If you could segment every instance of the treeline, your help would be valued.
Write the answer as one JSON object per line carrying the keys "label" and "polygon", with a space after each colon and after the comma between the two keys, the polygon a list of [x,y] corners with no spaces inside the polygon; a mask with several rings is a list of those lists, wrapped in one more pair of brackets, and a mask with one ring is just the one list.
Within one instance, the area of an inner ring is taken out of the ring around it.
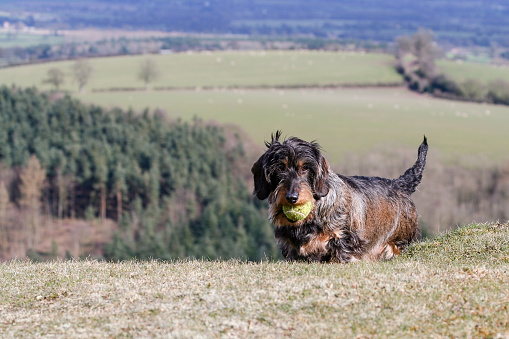
{"label": "treeline", "polygon": [[254,200],[240,172],[245,172],[246,157],[241,139],[219,127],[205,124],[197,120],[190,123],[178,121],[166,122],[161,114],[150,115],[147,111],[141,115],[116,109],[107,111],[99,107],[85,105],[69,96],[55,100],[33,88],[24,90],[14,88],[0,87],[0,257],[9,258],[13,246],[21,241],[26,252],[36,253],[44,227],[58,227],[54,224],[48,226],[42,221],[49,217],[55,220],[74,219],[99,220],[99,228],[108,218],[117,221],[118,229],[111,243],[106,246],[102,256],[107,259],[148,258],[180,258],[189,256],[215,258],[237,257],[254,260],[277,255],[271,229],[262,205]]}
{"label": "treeline", "polygon": [[[352,2],[317,0],[313,1],[293,0],[290,7],[288,0],[250,0],[222,1],[217,0],[157,1],[148,3],[137,0],[116,1],[96,0],[93,6],[86,6],[82,1],[40,0],[36,1],[0,4],[0,21],[4,11],[13,14],[3,18],[12,22],[16,19],[29,26],[64,29],[78,29],[83,27],[114,28],[138,30],[152,30],[207,33],[263,35],[300,35],[391,42],[396,36],[416,31],[420,27],[427,27],[439,33],[441,40],[448,43],[467,46],[475,45],[488,46],[493,42],[508,47],[509,19],[504,0],[493,0],[488,4],[478,1],[466,1],[424,0],[410,3],[405,0],[394,0],[389,3],[369,0],[360,0]],[[32,15],[24,13],[35,13],[44,15]]]}
{"label": "treeline", "polygon": [[169,53],[188,51],[247,50],[273,49],[280,50],[305,49],[316,50],[356,50],[386,52],[388,43],[346,39],[330,39],[326,37],[302,37],[282,36],[276,37],[244,36],[210,36],[190,35],[188,36],[175,36],[140,38],[120,38],[104,39],[97,41],[65,42],[57,44],[46,43],[25,47],[18,47],[0,48],[0,67],[42,62],[95,57],[148,54]]}
{"label": "treeline", "polygon": [[218,41],[204,38],[186,37],[154,37],[150,38],[119,38],[105,39],[97,41],[67,42],[56,44],[42,44],[25,47],[20,47],[0,48],[0,64],[5,66],[47,61],[72,59],[88,57],[95,57],[125,55],[132,55],[158,53],[162,50],[169,50],[176,52],[191,50],[217,50],[224,49],[226,45],[221,45]]}
{"label": "treeline", "polygon": [[469,79],[463,82],[457,82],[439,71],[435,63],[436,56],[438,53],[436,45],[433,40],[433,35],[432,31],[420,30],[411,36],[405,36],[398,39],[396,56],[397,60],[396,69],[403,76],[405,81],[410,89],[422,93],[426,92],[438,97],[460,100],[498,104],[509,105],[509,82],[504,80],[498,80],[485,84],[475,79]]}

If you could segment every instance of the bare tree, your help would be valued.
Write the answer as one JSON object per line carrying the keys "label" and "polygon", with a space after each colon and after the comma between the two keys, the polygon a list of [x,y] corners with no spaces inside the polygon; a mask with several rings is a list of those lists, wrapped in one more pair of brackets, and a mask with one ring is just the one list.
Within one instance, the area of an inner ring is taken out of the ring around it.
{"label": "bare tree", "polygon": [[58,167],[56,170],[56,177],[55,179],[57,187],[58,197],[57,208],[58,222],[58,226],[60,230],[62,225],[62,220],[66,215],[65,213],[67,209],[68,193],[68,189],[71,185],[71,180],[67,177],[62,174],[62,170]]}
{"label": "bare tree", "polygon": [[396,39],[397,51],[397,58],[401,58],[408,54],[412,53],[413,49],[413,42],[411,37],[409,36],[401,36]]}
{"label": "bare tree", "polygon": [[27,221],[26,237],[29,248],[34,248],[39,239],[40,232],[39,225],[39,221],[42,191],[46,176],[45,170],[41,166],[36,156],[32,155],[28,163],[27,167],[23,169],[20,175],[21,184],[19,189],[21,194],[20,204],[24,210]]}
{"label": "bare tree", "polygon": [[147,92],[149,89],[149,84],[154,80],[160,76],[160,73],[156,63],[155,62],[152,58],[145,58],[140,64],[140,68],[138,74],[138,79],[144,81]]}
{"label": "bare tree", "polygon": [[45,84],[49,84],[55,87],[55,90],[59,90],[60,86],[64,83],[65,77],[65,75],[63,71],[57,68],[50,68],[47,72],[47,78],[42,81]]}
{"label": "bare tree", "polygon": [[4,183],[0,180],[0,259],[3,258],[5,252],[8,244],[7,238],[8,228],[8,218],[7,218],[9,202],[9,194],[6,188]]}
{"label": "bare tree", "polygon": [[79,88],[79,90],[82,94],[84,91],[84,87],[88,82],[92,74],[93,70],[93,69],[88,60],[84,59],[79,59],[73,64],[72,68],[72,72],[75,80],[78,84]]}
{"label": "bare tree", "polygon": [[398,63],[397,68],[402,73],[409,84],[410,88],[421,92],[429,89],[430,84],[437,75],[438,71],[435,63],[435,59],[438,52],[438,48],[433,40],[433,32],[421,29],[410,37],[400,37],[397,41],[397,57]]}
{"label": "bare tree", "polygon": [[419,72],[421,72],[422,77],[430,79],[436,75],[436,71],[435,60],[437,52],[437,48],[433,40],[433,35],[432,31],[420,29],[419,31],[412,36],[413,44],[413,48],[414,54],[417,59],[417,65]]}

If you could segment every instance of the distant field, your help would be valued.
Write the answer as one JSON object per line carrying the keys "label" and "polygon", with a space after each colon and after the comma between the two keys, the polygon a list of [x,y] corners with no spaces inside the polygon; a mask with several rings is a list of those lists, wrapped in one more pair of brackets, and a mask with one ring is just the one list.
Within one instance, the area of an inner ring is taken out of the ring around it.
{"label": "distant field", "polygon": [[[151,86],[158,87],[242,86],[244,86],[355,84],[365,85],[382,83],[397,84],[402,82],[400,75],[392,68],[393,57],[385,54],[369,54],[337,52],[291,51],[252,51],[236,52],[192,53],[150,56],[158,66],[161,75]],[[94,70],[90,83],[84,89],[91,90],[114,88],[144,88],[144,83],[137,79],[140,63],[148,56],[126,56],[122,57],[98,58],[89,60]],[[78,86],[73,83],[70,73],[72,61],[59,62],[0,69],[0,84],[16,84],[20,86],[36,86],[49,90],[51,86],[42,84],[42,80],[46,77],[48,69],[56,67],[69,74],[63,87],[64,90],[76,91]]]}
{"label": "distant field", "polygon": [[285,135],[294,135],[307,139],[317,139],[322,145],[332,163],[338,162],[341,156],[348,152],[366,151],[380,144],[400,145],[417,149],[425,133],[428,137],[433,155],[442,152],[453,157],[468,154],[482,154],[491,159],[506,160],[509,147],[507,132],[509,124],[509,107],[440,100],[410,92],[403,88],[385,89],[312,89],[290,90],[233,90],[128,92],[108,93],[89,93],[79,97],[85,101],[109,107],[116,106],[141,110],[146,107],[163,109],[170,118],[181,118],[189,120],[196,116],[206,120],[238,124],[260,145],[277,129],[283,130]]}
{"label": "distant field", "polygon": [[[347,152],[363,152],[385,144],[417,148],[424,133],[428,136],[432,149],[453,157],[479,154],[497,161],[507,160],[509,115],[509,107],[440,100],[410,92],[403,88],[301,89],[227,89],[223,87],[246,86],[357,84],[396,83],[402,80],[392,67],[392,56],[377,54],[301,51],[227,51],[152,56],[161,71],[161,76],[152,86],[161,88],[182,87],[194,89],[170,90],[95,92],[93,90],[112,88],[143,88],[143,83],[136,79],[139,64],[146,56],[133,56],[90,59],[95,73],[84,95],[76,94],[76,86],[69,77],[64,87],[85,101],[108,107],[116,106],[138,110],[162,108],[170,118],[191,119],[196,116],[206,120],[238,124],[260,145],[278,128],[286,134],[299,136],[306,139],[318,139],[329,155],[330,160],[334,165]],[[49,68],[57,67],[69,73],[73,61],[60,62],[0,69],[0,83],[27,86],[34,85],[47,90],[51,87],[40,84]],[[505,76],[504,70],[499,70],[483,65],[442,62],[448,72],[462,74],[489,73],[493,78]],[[206,85],[217,89],[202,90]]]}
{"label": "distant field", "polygon": [[459,81],[464,81],[468,79],[475,79],[483,83],[486,83],[497,80],[509,80],[509,66],[500,66],[468,62],[456,62],[454,61],[438,60],[437,65],[442,71],[453,79]]}
{"label": "distant field", "polygon": [[8,34],[4,32],[0,32],[0,47],[6,48],[13,47],[25,47],[42,44],[53,44],[63,42],[65,41],[65,38],[61,36],[47,35],[37,34],[19,33],[14,36]]}

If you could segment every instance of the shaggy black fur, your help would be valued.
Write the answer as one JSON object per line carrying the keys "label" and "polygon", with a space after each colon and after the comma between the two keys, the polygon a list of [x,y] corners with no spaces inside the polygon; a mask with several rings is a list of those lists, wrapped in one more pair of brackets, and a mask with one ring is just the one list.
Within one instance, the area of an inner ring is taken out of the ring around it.
{"label": "shaggy black fur", "polygon": [[363,242],[354,232],[347,230],[343,230],[341,238],[334,238],[329,240],[325,252],[320,252],[314,253],[309,256],[300,255],[296,249],[300,248],[310,240],[312,236],[323,230],[319,225],[311,223],[312,224],[306,224],[300,227],[288,226],[277,227],[275,230],[275,239],[285,239],[287,243],[280,244],[283,257],[289,260],[295,260],[325,262],[335,261],[342,262],[349,262],[354,258],[360,258],[363,251]]}
{"label": "shaggy black fur", "polygon": [[[425,165],[428,146],[426,136],[420,146],[416,163],[397,179],[388,179],[376,177],[346,176],[338,175],[330,170],[328,163],[321,153],[320,147],[315,141],[308,142],[292,137],[280,143],[281,131],[272,135],[272,142],[266,142],[267,150],[252,167],[254,179],[254,193],[261,201],[268,198],[270,209],[270,218],[275,226],[275,238],[281,249],[283,256],[289,260],[299,260],[325,262],[347,262],[359,259],[375,260],[395,256],[410,243],[421,236],[414,204],[409,198],[421,181]],[[314,207],[309,215],[304,220],[296,222],[286,219],[281,206],[305,203],[311,200]]]}

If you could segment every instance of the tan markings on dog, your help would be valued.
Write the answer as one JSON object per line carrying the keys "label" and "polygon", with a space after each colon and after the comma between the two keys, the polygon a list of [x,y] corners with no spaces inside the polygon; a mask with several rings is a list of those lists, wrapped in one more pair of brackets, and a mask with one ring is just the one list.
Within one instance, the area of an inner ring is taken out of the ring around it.
{"label": "tan markings on dog", "polygon": [[354,193],[356,192],[351,192],[350,197],[350,201],[351,207],[350,212],[350,223],[353,229],[357,230],[361,234],[362,234],[366,225],[366,205],[361,195]]}
{"label": "tan markings on dog", "polygon": [[392,243],[388,243],[390,244],[386,244],[383,250],[380,254],[377,259],[380,260],[389,260],[398,255],[400,255],[400,251],[398,247],[394,244]]}
{"label": "tan markings on dog", "polygon": [[398,216],[398,209],[396,205],[385,199],[380,199],[380,200],[373,202],[367,207],[367,212],[364,231],[361,236],[367,241],[367,247],[376,246],[377,243],[381,245],[386,239],[379,236],[390,232],[394,232],[399,226],[395,226]]}
{"label": "tan markings on dog", "polygon": [[408,208],[406,213],[404,212],[400,213],[398,222],[398,226],[391,236],[388,240],[389,243],[393,243],[403,239],[411,239],[415,238],[418,234],[419,230],[418,225],[418,215],[413,204],[409,204],[409,208]]}
{"label": "tan markings on dog", "polygon": [[401,252],[399,248],[395,244],[391,243],[388,245],[391,246],[393,254],[396,256],[401,254]]}
{"label": "tan markings on dog", "polygon": [[387,244],[384,249],[380,256],[380,260],[388,260],[392,259],[395,255],[393,248],[390,244]]}
{"label": "tan markings on dog", "polygon": [[333,233],[334,238],[341,238],[343,235],[344,231],[340,229],[335,229],[332,231]]}
{"label": "tan markings on dog", "polygon": [[311,188],[307,185],[302,185],[299,189],[298,191],[299,197],[298,201],[294,204],[299,205],[304,204],[311,201],[312,202],[314,201],[313,194]]}
{"label": "tan markings on dog", "polygon": [[[314,207],[310,213],[305,219],[298,221],[293,222],[287,219],[282,210],[282,205],[290,206],[286,199],[287,190],[283,186],[276,190],[276,194],[274,198],[274,203],[269,204],[269,212],[272,217],[273,222],[275,226],[279,227],[284,226],[288,226],[297,227],[303,224],[308,218],[313,218],[314,214]],[[295,205],[299,205],[304,204],[310,201],[314,202],[313,194],[311,189],[308,185],[304,184],[298,189],[299,198]]]}
{"label": "tan markings on dog", "polygon": [[298,173],[303,173],[301,172],[303,167],[305,166],[306,162],[304,161],[298,161],[297,164]]}
{"label": "tan markings on dog", "polygon": [[383,237],[383,242],[386,243],[393,235],[399,227],[400,221],[400,206],[398,202],[397,205],[395,209],[395,213],[393,222],[391,223],[393,224],[391,230],[387,232],[384,238]]}
{"label": "tan markings on dog", "polygon": [[362,259],[368,261],[375,261],[379,260],[380,257],[384,250],[384,246],[379,244],[372,247],[369,251],[364,254],[363,253]]}
{"label": "tan markings on dog", "polygon": [[[367,253],[363,255],[362,259],[365,260],[369,261],[388,260],[394,257],[396,254],[394,250],[396,248],[395,245],[393,245],[385,243],[386,244],[378,244],[372,247]],[[398,249],[398,253],[399,255],[399,251]]]}
{"label": "tan markings on dog", "polygon": [[314,253],[321,253],[326,252],[326,248],[329,241],[332,237],[330,234],[318,233],[313,236],[308,242],[300,247],[299,252],[300,255],[306,256],[310,255]]}

